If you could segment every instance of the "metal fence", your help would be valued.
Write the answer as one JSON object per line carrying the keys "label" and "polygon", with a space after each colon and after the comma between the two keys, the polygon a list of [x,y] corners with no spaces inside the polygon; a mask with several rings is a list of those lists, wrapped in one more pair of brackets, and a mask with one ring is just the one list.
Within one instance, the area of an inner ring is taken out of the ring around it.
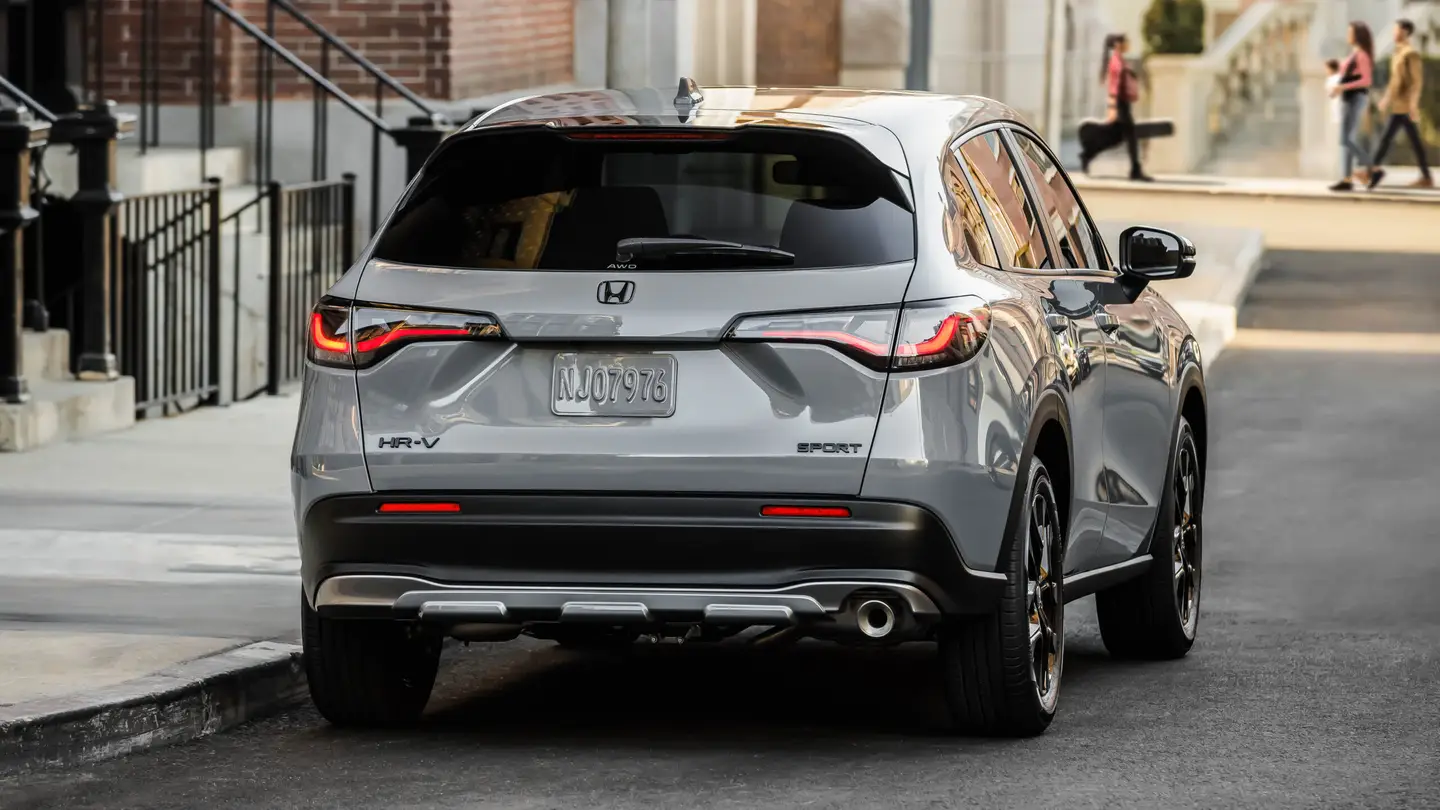
{"label": "metal fence", "polygon": [[355,176],[347,173],[342,180],[286,185],[272,183],[269,188],[270,245],[268,304],[269,324],[266,392],[276,394],[282,385],[298,381],[303,373],[309,314],[323,292],[336,282],[354,259]]}
{"label": "metal fence", "polygon": [[137,195],[125,198],[116,209],[112,266],[115,270],[113,341],[121,371],[135,377],[137,414],[146,416],[154,410],[165,414],[219,401],[221,365],[220,266],[220,186],[214,181],[201,188]]}

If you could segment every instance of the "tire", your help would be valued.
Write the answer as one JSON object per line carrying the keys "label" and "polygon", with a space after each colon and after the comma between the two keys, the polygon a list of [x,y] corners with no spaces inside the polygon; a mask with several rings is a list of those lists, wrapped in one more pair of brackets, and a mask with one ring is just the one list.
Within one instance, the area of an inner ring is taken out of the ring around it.
{"label": "tire", "polygon": [[411,723],[420,717],[433,689],[441,648],[441,638],[427,635],[412,635],[408,626],[395,621],[332,619],[319,616],[302,597],[302,638],[307,680],[312,701],[322,716],[333,725],[349,727],[392,727]]}
{"label": "tire", "polygon": [[1202,526],[1204,475],[1192,427],[1182,416],[1173,449],[1168,482],[1150,544],[1152,563],[1143,575],[1096,594],[1096,608],[1103,642],[1111,655],[1120,658],[1159,660],[1176,659],[1185,656],[1193,645],[1198,627],[1203,537]]}
{"label": "tire", "polygon": [[1003,567],[1008,580],[997,612],[985,616],[963,619],[943,627],[939,639],[940,665],[950,716],[956,731],[987,736],[1028,737],[1044,732],[1056,714],[1064,656],[1063,554],[1065,527],[1048,471],[1039,459],[1031,459],[1021,517]]}

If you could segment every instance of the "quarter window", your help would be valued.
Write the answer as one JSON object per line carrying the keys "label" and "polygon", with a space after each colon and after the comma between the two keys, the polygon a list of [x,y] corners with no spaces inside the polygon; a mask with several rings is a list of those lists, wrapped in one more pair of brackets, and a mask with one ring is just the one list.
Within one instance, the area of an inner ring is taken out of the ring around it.
{"label": "quarter window", "polygon": [[981,264],[993,267],[1001,267],[994,245],[988,232],[979,202],[971,191],[956,157],[953,151],[943,163],[944,180],[948,194],[947,201],[948,210],[945,225],[947,246],[958,260],[968,258]]}
{"label": "quarter window", "polygon": [[959,147],[959,154],[974,181],[981,203],[988,209],[995,232],[996,247],[1008,267],[1028,269],[1047,269],[1052,267],[1039,221],[1028,197],[1024,192],[1018,169],[1012,160],[997,131],[990,131],[972,138]]}
{"label": "quarter window", "polygon": [[1098,257],[1096,236],[1081,205],[1064,174],[1035,140],[1025,133],[1012,131],[1018,150],[1037,191],[1037,200],[1050,234],[1052,243],[1060,255],[1060,264],[1067,268],[1080,269],[1085,268],[1104,269],[1104,261]]}

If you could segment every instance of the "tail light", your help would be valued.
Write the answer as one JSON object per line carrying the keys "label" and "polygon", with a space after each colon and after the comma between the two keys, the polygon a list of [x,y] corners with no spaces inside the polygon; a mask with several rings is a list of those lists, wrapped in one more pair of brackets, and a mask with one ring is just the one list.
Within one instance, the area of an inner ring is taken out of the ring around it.
{"label": "tail light", "polygon": [[898,314],[893,310],[867,310],[763,315],[744,319],[729,332],[728,339],[745,342],[794,342],[826,345],[872,369],[883,371],[919,370],[962,363],[979,353],[988,333],[990,322],[989,308],[976,305],[979,299],[963,298],[906,305]]}
{"label": "tail light", "polygon": [[428,341],[489,340],[504,337],[497,321],[490,315],[412,310],[408,309],[354,305],[327,300],[316,306],[310,317],[308,358],[317,364],[344,367],[364,367],[372,365],[406,345]]}

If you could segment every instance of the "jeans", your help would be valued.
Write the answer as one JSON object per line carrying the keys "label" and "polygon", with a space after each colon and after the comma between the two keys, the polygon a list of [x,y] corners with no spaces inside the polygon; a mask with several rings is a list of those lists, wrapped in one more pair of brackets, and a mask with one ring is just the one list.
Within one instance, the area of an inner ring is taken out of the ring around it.
{"label": "jeans", "polygon": [[1356,157],[1366,169],[1374,168],[1369,153],[1360,146],[1357,139],[1360,124],[1368,105],[1368,93],[1357,93],[1349,98],[1342,98],[1341,144],[1343,156],[1343,178],[1347,179],[1353,174]]}
{"label": "jeans", "polygon": [[1430,177],[1430,170],[1427,164],[1425,147],[1416,124],[1408,115],[1392,114],[1382,136],[1374,158],[1374,164],[1378,165],[1383,164],[1386,155],[1395,136],[1400,129],[1404,129],[1416,157],[1416,161],[1422,177]]}

